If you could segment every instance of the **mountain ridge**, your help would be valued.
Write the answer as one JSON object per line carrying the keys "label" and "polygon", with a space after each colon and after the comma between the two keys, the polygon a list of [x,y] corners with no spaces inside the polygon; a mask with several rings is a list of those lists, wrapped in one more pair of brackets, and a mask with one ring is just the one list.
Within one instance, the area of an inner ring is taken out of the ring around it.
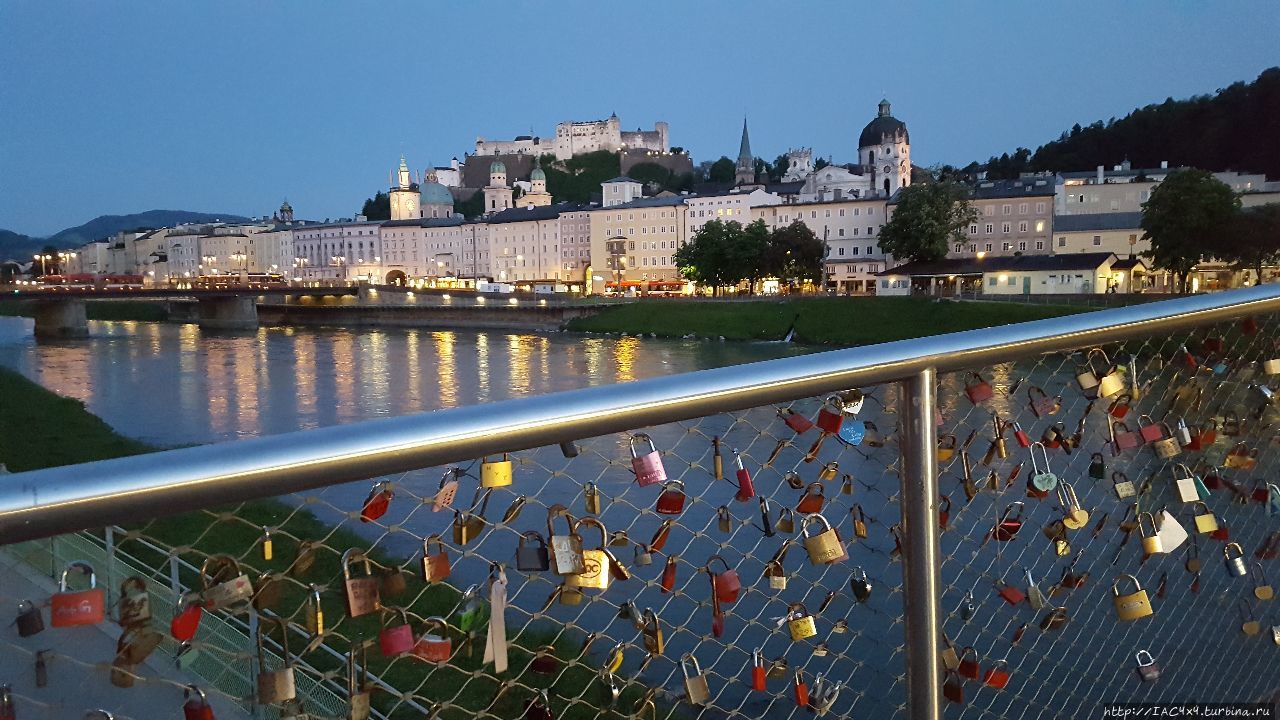
{"label": "mountain ridge", "polygon": [[105,239],[119,232],[143,228],[169,227],[183,223],[232,222],[246,222],[247,217],[226,213],[209,213],[193,211],[156,209],[136,213],[120,215],[102,215],[77,226],[66,228],[47,237],[34,237],[0,228],[0,259],[26,259],[48,246],[60,249],[70,249],[95,241]]}

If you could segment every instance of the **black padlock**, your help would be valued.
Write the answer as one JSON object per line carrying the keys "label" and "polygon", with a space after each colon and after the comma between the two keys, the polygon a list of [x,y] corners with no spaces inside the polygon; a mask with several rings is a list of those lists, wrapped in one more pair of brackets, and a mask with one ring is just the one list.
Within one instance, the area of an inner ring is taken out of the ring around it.
{"label": "black padlock", "polygon": [[567,441],[560,443],[561,454],[566,458],[573,458],[579,456],[579,449],[574,441]]}
{"label": "black padlock", "polygon": [[24,600],[19,605],[19,612],[16,622],[18,632],[21,637],[28,637],[39,633],[45,629],[42,614],[39,608],[30,600]]}
{"label": "black padlock", "polygon": [[517,569],[526,572],[541,572],[549,569],[549,558],[548,549],[545,541],[537,531],[529,531],[522,534],[516,553],[516,559]]}

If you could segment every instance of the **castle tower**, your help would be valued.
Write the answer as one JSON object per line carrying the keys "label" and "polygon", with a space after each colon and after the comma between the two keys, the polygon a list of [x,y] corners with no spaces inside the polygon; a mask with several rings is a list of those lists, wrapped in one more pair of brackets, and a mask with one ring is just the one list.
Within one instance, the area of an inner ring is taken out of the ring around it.
{"label": "castle tower", "polygon": [[392,220],[416,219],[421,217],[420,204],[420,197],[417,188],[413,187],[411,174],[408,168],[405,158],[402,156],[395,180],[395,184],[390,188],[390,212]]}
{"label": "castle tower", "polygon": [[496,159],[490,166],[490,184],[484,188],[485,208],[485,214],[492,214],[513,208],[512,190],[507,184],[507,175],[505,164]]}
{"label": "castle tower", "polygon": [[890,104],[886,99],[879,103],[878,116],[864,127],[859,138],[859,161],[868,171],[872,178],[872,184],[877,192],[889,196],[911,183],[911,167],[908,131],[904,123],[892,116]]}

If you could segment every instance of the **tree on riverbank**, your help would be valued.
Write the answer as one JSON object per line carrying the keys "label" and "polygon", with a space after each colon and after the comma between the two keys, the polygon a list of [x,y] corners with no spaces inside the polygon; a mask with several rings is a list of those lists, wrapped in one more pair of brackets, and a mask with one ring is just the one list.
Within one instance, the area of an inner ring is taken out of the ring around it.
{"label": "tree on riverbank", "polygon": [[1214,257],[1224,245],[1218,241],[1228,229],[1240,206],[1240,201],[1230,187],[1205,170],[1192,169],[1173,172],[1152,191],[1150,198],[1143,206],[1141,225],[1144,232],[1142,239],[1151,241],[1150,250],[1142,254],[1152,259],[1157,267],[1175,273],[1180,293],[1189,292],[1189,277],[1194,267],[1208,257]]}
{"label": "tree on riverbank", "polygon": [[879,247],[900,261],[937,261],[946,257],[949,244],[953,242],[968,242],[966,228],[977,220],[977,211],[968,200],[969,192],[967,188],[953,181],[908,186],[900,191],[890,219],[880,231]]}
{"label": "tree on riverbank", "polygon": [[707,223],[686,243],[675,251],[674,260],[684,278],[710,288],[717,297],[721,286],[735,286],[747,280],[752,293],[758,281],[772,276],[790,284],[820,281],[825,248],[808,227],[797,221],[786,227],[771,231],[762,219],[744,226],[739,222],[714,220]]}

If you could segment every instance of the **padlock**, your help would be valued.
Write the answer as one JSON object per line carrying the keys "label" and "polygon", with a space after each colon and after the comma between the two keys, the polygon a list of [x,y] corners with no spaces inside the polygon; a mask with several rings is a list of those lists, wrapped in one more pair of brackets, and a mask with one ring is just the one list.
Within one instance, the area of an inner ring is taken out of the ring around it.
{"label": "padlock", "polygon": [[980,666],[976,651],[972,646],[965,646],[960,653],[960,660],[958,668],[958,673],[963,677],[975,680],[979,679],[981,672]]}
{"label": "padlock", "polygon": [[831,461],[833,462],[826,463],[819,471],[817,478],[818,481],[825,482],[835,479],[839,472],[838,462]]}
{"label": "padlock", "polygon": [[1111,398],[1125,390],[1126,384],[1123,376],[1116,367],[1112,365],[1108,369],[1104,375],[1100,376],[1097,391],[1097,397],[1101,399],[1107,399]]}
{"label": "padlock", "polygon": [[501,460],[491,461],[487,458],[482,458],[480,466],[480,487],[487,488],[505,487],[511,485],[513,480],[513,464],[507,453],[503,453]]}
{"label": "padlock", "polygon": [[[410,653],[414,658],[434,663],[444,663],[449,661],[452,655],[452,642],[448,635],[449,627],[443,617],[437,616],[431,616],[422,620],[427,629],[416,641]],[[431,630],[439,628],[439,634],[435,634]]]}
{"label": "padlock", "polygon": [[981,377],[981,375],[975,372],[966,373],[965,388],[965,393],[969,400],[974,404],[980,404],[992,398],[994,393],[990,384]]}
{"label": "padlock", "polygon": [[1120,471],[1113,471],[1111,475],[1114,491],[1119,499],[1127,499],[1136,495],[1136,487],[1134,483],[1128,479],[1126,474]]}
{"label": "padlock", "polygon": [[[738,574],[735,569],[730,568],[724,558],[717,554],[710,557],[704,568],[711,578],[713,589],[719,602],[729,604],[735,602],[741,589],[741,582]],[[718,559],[724,567],[723,572],[715,572],[711,567],[712,563]]]}
{"label": "padlock", "polygon": [[15,622],[20,637],[29,637],[43,631],[45,627],[41,610],[30,600],[24,600],[19,603],[18,610],[18,615]]}
{"label": "padlock", "polygon": [[988,686],[997,689],[1004,689],[1007,685],[1010,679],[1010,675],[1007,661],[1003,659],[994,662],[992,666],[983,674],[983,683]]}
{"label": "padlock", "polygon": [[860,504],[856,504],[850,511],[851,517],[853,522],[855,537],[862,539],[868,538],[868,528],[865,514]]}
{"label": "padlock", "polygon": [[1043,389],[1037,386],[1030,386],[1027,393],[1030,407],[1037,418],[1045,417],[1056,414],[1061,408],[1061,397],[1053,398],[1049,397]]}
{"label": "padlock", "polygon": [[[400,608],[390,607],[383,607],[382,612],[383,624],[379,632],[378,639],[380,654],[386,658],[396,657],[410,651],[414,645],[414,634],[406,611]],[[389,614],[392,622],[387,623],[386,619]]]}
{"label": "padlock", "polygon": [[1040,628],[1045,631],[1053,631],[1058,630],[1065,626],[1069,619],[1067,608],[1063,606],[1059,606],[1051,609],[1042,619],[1040,623]]}
{"label": "padlock", "polygon": [[[939,529],[943,531],[947,530],[949,526],[950,513],[952,504],[949,496],[941,495],[939,498]],[[857,533],[857,521],[855,518],[855,536]]]}
{"label": "padlock", "polygon": [[537,531],[527,531],[521,535],[516,552],[516,565],[518,570],[526,572],[539,572],[548,570],[550,566],[550,561],[546,543]]}
{"label": "padlock", "polygon": [[944,676],[944,681],[942,691],[943,696],[950,702],[963,705],[965,701],[963,685],[963,681],[956,670],[947,670]]}
{"label": "padlock", "polygon": [[[61,574],[58,592],[51,597],[51,623],[53,627],[67,627],[96,624],[105,621],[105,590],[96,587],[96,575],[92,567],[86,562],[77,561],[69,564]],[[68,574],[74,570],[89,577],[89,589],[77,591],[68,590]]]}
{"label": "padlock", "polygon": [[652,553],[648,546],[637,544],[634,551],[633,560],[633,565],[640,566],[648,566],[652,564]]}
{"label": "padlock", "polygon": [[175,612],[170,624],[170,633],[173,638],[181,642],[186,642],[191,640],[197,632],[204,608],[199,601],[199,595],[194,593],[180,595],[175,605]]}
{"label": "padlock", "polygon": [[792,471],[786,471],[783,476],[783,479],[786,484],[793,489],[799,490],[804,488],[804,482],[798,472]]}
{"label": "padlock", "polygon": [[254,609],[260,612],[275,609],[283,594],[286,584],[284,574],[268,571],[260,574],[253,582],[255,590],[251,602]]}
{"label": "padlock", "polygon": [[1056,449],[1065,447],[1065,451],[1069,451],[1070,447],[1070,438],[1066,435],[1065,426],[1061,423],[1056,423],[1046,428],[1041,438],[1040,443],[1047,448]]}
{"label": "padlock", "polygon": [[440,536],[432,534],[423,539],[423,551],[422,568],[423,580],[428,583],[438,583],[449,577],[451,570],[450,560]]}
{"label": "padlock", "polygon": [[438,489],[432,500],[432,512],[441,512],[450,508],[455,500],[459,484],[458,480],[460,473],[458,469],[453,467],[449,467],[444,470],[442,478],[439,482]]}
{"label": "padlock", "polygon": [[315,564],[318,552],[321,545],[318,541],[304,540],[299,542],[296,556],[288,571],[291,576],[298,579],[304,578]]}
{"label": "padlock", "polygon": [[[348,615],[353,618],[376,612],[381,608],[379,579],[373,572],[373,565],[363,550],[352,548],[343,553],[342,560],[342,571]],[[362,562],[364,575],[353,577],[351,570],[353,563]]]}
{"label": "padlock", "polygon": [[[1122,621],[1130,621],[1153,615],[1153,610],[1147,593],[1133,575],[1121,574],[1113,584],[1113,602],[1118,618]],[[1126,579],[1132,583],[1134,592],[1122,595],[1119,587],[1121,582]]]}
{"label": "padlock", "polygon": [[821,512],[825,502],[825,488],[821,482],[813,482],[807,486],[804,494],[801,498],[796,507],[796,511],[802,514],[809,514]]}
{"label": "padlock", "polygon": [[[1154,516],[1149,512],[1142,512],[1137,515],[1138,529],[1142,540],[1143,552],[1148,557],[1155,554],[1166,552],[1161,537],[1157,534],[1157,530]],[[1144,517],[1148,519],[1151,527],[1151,534],[1148,533],[1142,522]]]}
{"label": "padlock", "polygon": [[605,547],[607,542],[608,532],[604,525],[599,519],[592,517],[585,517],[573,524],[572,535],[580,538],[579,528],[585,525],[593,526],[599,529],[601,536],[600,544],[596,548],[583,550],[583,569],[581,573],[567,575],[565,583],[570,586],[603,590],[608,588],[610,580],[609,557]]}
{"label": "padlock", "polygon": [[544,675],[554,675],[560,670],[560,663],[558,658],[555,653],[555,648],[551,645],[544,645],[537,649],[534,657],[531,661],[529,666],[531,671],[537,674]]}
{"label": "padlock", "polygon": [[1138,418],[1138,430],[1142,443],[1152,443],[1165,438],[1164,427],[1148,415],[1143,414]]}
{"label": "padlock", "polygon": [[659,527],[651,538],[648,547],[651,552],[659,552],[663,549],[668,538],[673,521],[669,519],[662,521]]}
{"label": "padlock", "polygon": [[1172,432],[1165,423],[1160,423],[1160,427],[1167,433],[1165,436],[1151,443],[1151,447],[1158,458],[1165,460],[1171,459],[1181,454],[1182,449],[1178,439]]}
{"label": "padlock", "polygon": [[1133,398],[1130,393],[1123,393],[1110,403],[1107,410],[1108,414],[1116,419],[1122,419],[1127,416],[1130,409]]}
{"label": "padlock", "polygon": [[1273,375],[1280,374],[1280,358],[1273,358],[1262,361],[1262,370],[1265,375]]}
{"label": "padlock", "polygon": [[394,496],[391,483],[386,481],[381,481],[374,484],[362,507],[360,518],[362,522],[370,522],[378,519],[385,515]]}
{"label": "padlock", "polygon": [[[242,572],[237,561],[229,555],[214,555],[207,558],[202,565],[200,573],[202,588],[201,593],[206,610],[226,610],[237,609],[240,604],[251,600],[254,590],[251,582],[247,575]],[[217,572],[210,571],[215,567],[219,568]]]}
{"label": "padlock", "polygon": [[1140,679],[1145,682],[1153,682],[1160,677],[1160,669],[1151,655],[1147,650],[1140,650],[1136,653],[1135,658],[1137,665],[1136,670]]}
{"label": "padlock", "polygon": [[664,634],[660,620],[652,609],[646,608],[642,614],[641,627],[640,627],[646,652],[653,656],[661,656],[665,649]]}
{"label": "padlock", "polygon": [[[1030,481],[1033,486],[1042,492],[1048,492],[1054,490],[1058,483],[1058,477],[1051,472],[1046,448],[1044,444],[1036,442],[1031,445],[1030,454],[1033,469]],[[1041,454],[1041,458],[1037,460],[1036,453],[1037,446]]]}
{"label": "padlock", "polygon": [[598,487],[595,482],[588,482],[584,491],[584,503],[586,514],[599,515],[601,511],[601,499]]}
{"label": "padlock", "polygon": [[[296,698],[295,676],[293,662],[288,645],[289,628],[286,620],[261,616],[259,620],[258,630],[256,634],[257,655],[259,671],[256,683],[257,689],[257,703],[264,705],[278,704]],[[283,665],[275,670],[268,670],[263,642],[266,624],[278,623],[282,631],[281,645],[283,654]]]}
{"label": "padlock", "polygon": [[944,434],[939,439],[937,446],[936,455],[937,459],[940,463],[950,461],[955,453],[957,448],[958,440],[954,434]]}
{"label": "padlock", "polygon": [[844,414],[844,405],[841,399],[834,394],[826,398],[819,410],[815,423],[823,434],[833,435],[839,433],[843,424]]}
{"label": "padlock", "polygon": [[1030,436],[1023,430],[1018,422],[1014,420],[1013,425],[1015,439],[1020,447],[1025,448],[1029,448],[1032,443]]}
{"label": "padlock", "polygon": [[[727,506],[720,506],[717,510],[717,521],[719,531],[725,533],[731,533],[733,528],[733,519]],[[768,522],[766,518],[766,527],[768,526]]]}
{"label": "padlock", "polygon": [[1261,563],[1255,562],[1254,564],[1256,572],[1254,578],[1254,596],[1259,600],[1265,601],[1270,600],[1274,597],[1274,590],[1270,585],[1266,578],[1264,569]]}
{"label": "padlock", "polygon": [[993,539],[1006,542],[1014,539],[1022,526],[1022,516],[1025,508],[1024,503],[1018,501],[1007,506],[1002,512],[992,532]]}
{"label": "padlock", "polygon": [[[1122,451],[1129,450],[1136,448],[1143,442],[1140,434],[1136,431],[1130,431],[1126,423],[1118,421],[1114,421],[1110,423],[1111,427],[1111,433],[1113,440],[1113,452],[1117,454]],[[1123,431],[1117,431],[1116,428],[1123,428]]]}
{"label": "padlock", "polygon": [[348,708],[346,720],[368,720],[372,713],[372,695],[368,679],[366,647],[363,641],[359,643],[361,661],[357,664],[354,646],[347,654],[347,678]]}
{"label": "padlock", "polygon": [[775,560],[772,560],[765,564],[764,575],[768,578],[770,589],[779,590],[785,590],[787,586],[787,575],[781,563]]}
{"label": "padlock", "polygon": [[1097,370],[1093,363],[1092,357],[1095,352],[1103,354],[1104,362],[1109,363],[1101,348],[1093,348],[1086,353],[1083,364],[1077,366],[1075,377],[1080,389],[1085,392],[1086,397],[1095,397],[1099,381]]}
{"label": "padlock", "polygon": [[1218,423],[1214,420],[1210,419],[1200,424],[1195,433],[1192,434],[1190,442],[1186,448],[1190,450],[1204,450],[1213,445],[1216,441],[1218,428]]}
{"label": "padlock", "polygon": [[660,578],[660,588],[663,593],[668,593],[673,590],[677,575],[677,567],[676,562],[678,555],[669,555]]}
{"label": "padlock", "polygon": [[557,598],[560,604],[573,606],[580,605],[585,595],[580,588],[575,586],[570,586],[566,582],[557,587],[548,603]]}
{"label": "padlock", "polygon": [[[684,678],[684,683],[688,700],[691,704],[699,706],[706,704],[711,698],[707,680],[700,667],[696,658],[687,652],[680,658],[680,664]],[[692,675],[690,671],[690,665],[692,669]]]}
{"label": "padlock", "polygon": [[314,636],[322,636],[325,631],[323,608],[320,592],[320,586],[312,584],[306,605],[305,614],[305,620],[307,631]]}
{"label": "padlock", "polygon": [[800,415],[789,408],[780,408],[777,412],[779,416],[783,419],[786,425],[794,431],[797,435],[805,433],[813,427],[813,423],[802,415]]}
{"label": "padlock", "polygon": [[788,608],[788,613],[785,618],[790,636],[793,641],[800,641],[815,636],[817,632],[814,617],[810,614],[802,603],[791,603]]}
{"label": "padlock", "polygon": [[1066,482],[1058,484],[1057,493],[1058,499],[1064,513],[1063,524],[1068,530],[1079,530],[1086,526],[1090,517],[1088,511],[1083,508],[1072,485]]}
{"label": "padlock", "polygon": [[1253,609],[1245,599],[1240,599],[1240,606],[1243,610],[1241,614],[1244,621],[1241,626],[1242,632],[1249,636],[1257,635],[1261,630],[1261,624],[1254,614]]}
{"label": "padlock", "polygon": [[738,489],[734,499],[740,502],[745,502],[757,496],[756,494],[751,476],[748,470],[744,466],[742,458],[737,449],[733,449],[733,453],[735,465],[735,475]]}
{"label": "padlock", "polygon": [[[632,437],[629,444],[632,458],[631,462],[638,486],[646,486],[661,483],[667,481],[667,475],[659,452],[650,437],[642,433],[638,433]],[[637,449],[637,442],[648,444],[648,449],[642,456]]]}
{"label": "padlock", "polygon": [[1176,488],[1180,499],[1184,502],[1196,503],[1203,499],[1200,495],[1195,476],[1185,464],[1174,465],[1173,472]]}
{"label": "padlock", "polygon": [[767,674],[763,656],[760,648],[756,648],[753,652],[752,657],[752,663],[751,684],[753,691],[764,692],[767,688]]}
{"label": "padlock", "polygon": [[479,537],[487,525],[485,515],[493,490],[477,487],[477,492],[470,507],[466,510],[455,510],[452,531],[454,543],[460,546],[465,545]]}
{"label": "padlock", "polygon": [[865,431],[863,439],[863,444],[874,448],[879,448],[884,446],[884,440],[883,435],[879,432],[875,423],[869,420],[863,422],[865,427]]}
{"label": "padlock", "polygon": [[663,483],[663,490],[657,499],[656,512],[666,515],[679,515],[683,510],[686,499],[683,482],[678,480],[671,480]]}
{"label": "padlock", "polygon": [[1248,569],[1244,559],[1244,553],[1242,547],[1237,543],[1232,542],[1227,544],[1224,548],[1224,561],[1229,574],[1236,577],[1242,577],[1248,575]]}
{"label": "padlock", "polygon": [[[845,554],[845,549],[836,532],[825,518],[819,514],[813,514],[805,517],[802,523],[802,529],[804,536],[804,544],[812,564],[816,565],[829,563],[839,559]],[[810,536],[808,529],[811,521],[817,521],[824,529],[816,535]]]}
{"label": "padlock", "polygon": [[872,586],[865,571],[860,566],[854,568],[851,572],[850,587],[855,599],[860,603],[865,603],[869,600],[872,590]]}
{"label": "padlock", "polygon": [[[556,574],[565,576],[581,574],[585,569],[582,538],[574,533],[575,521],[564,505],[557,504],[549,507],[547,520],[551,567]],[[559,516],[565,517],[569,529],[566,535],[557,536],[553,528],[553,520]]]}
{"label": "padlock", "polygon": [[551,710],[547,689],[540,689],[535,696],[535,697],[526,702],[525,710],[523,716],[524,720],[554,720],[554,715]]}
{"label": "padlock", "polygon": [[208,703],[204,691],[195,685],[187,685],[184,689],[184,703],[183,708],[184,720],[215,720],[212,707]]}
{"label": "padlock", "polygon": [[1253,470],[1257,463],[1258,449],[1249,450],[1244,442],[1237,444],[1224,458],[1223,465],[1228,468],[1246,470]]}
{"label": "padlock", "polygon": [[398,598],[406,592],[408,583],[407,575],[400,566],[383,568],[379,571],[380,587],[381,598]]}
{"label": "padlock", "polygon": [[1016,606],[1021,603],[1026,599],[1026,595],[1022,590],[1015,586],[1000,580],[995,583],[997,590],[997,594],[1007,603],[1012,606]]}
{"label": "padlock", "polygon": [[1196,502],[1194,510],[1194,518],[1197,531],[1202,534],[1208,534],[1217,530],[1219,526],[1215,515],[1204,502]]}
{"label": "padlock", "polygon": [[488,608],[480,599],[480,586],[474,584],[467,587],[459,601],[463,609],[459,614],[458,623],[458,629],[463,633],[477,633],[488,620]]}
{"label": "padlock", "polygon": [[795,527],[794,514],[791,508],[783,507],[780,511],[775,525],[776,531],[790,534],[795,532]]}

